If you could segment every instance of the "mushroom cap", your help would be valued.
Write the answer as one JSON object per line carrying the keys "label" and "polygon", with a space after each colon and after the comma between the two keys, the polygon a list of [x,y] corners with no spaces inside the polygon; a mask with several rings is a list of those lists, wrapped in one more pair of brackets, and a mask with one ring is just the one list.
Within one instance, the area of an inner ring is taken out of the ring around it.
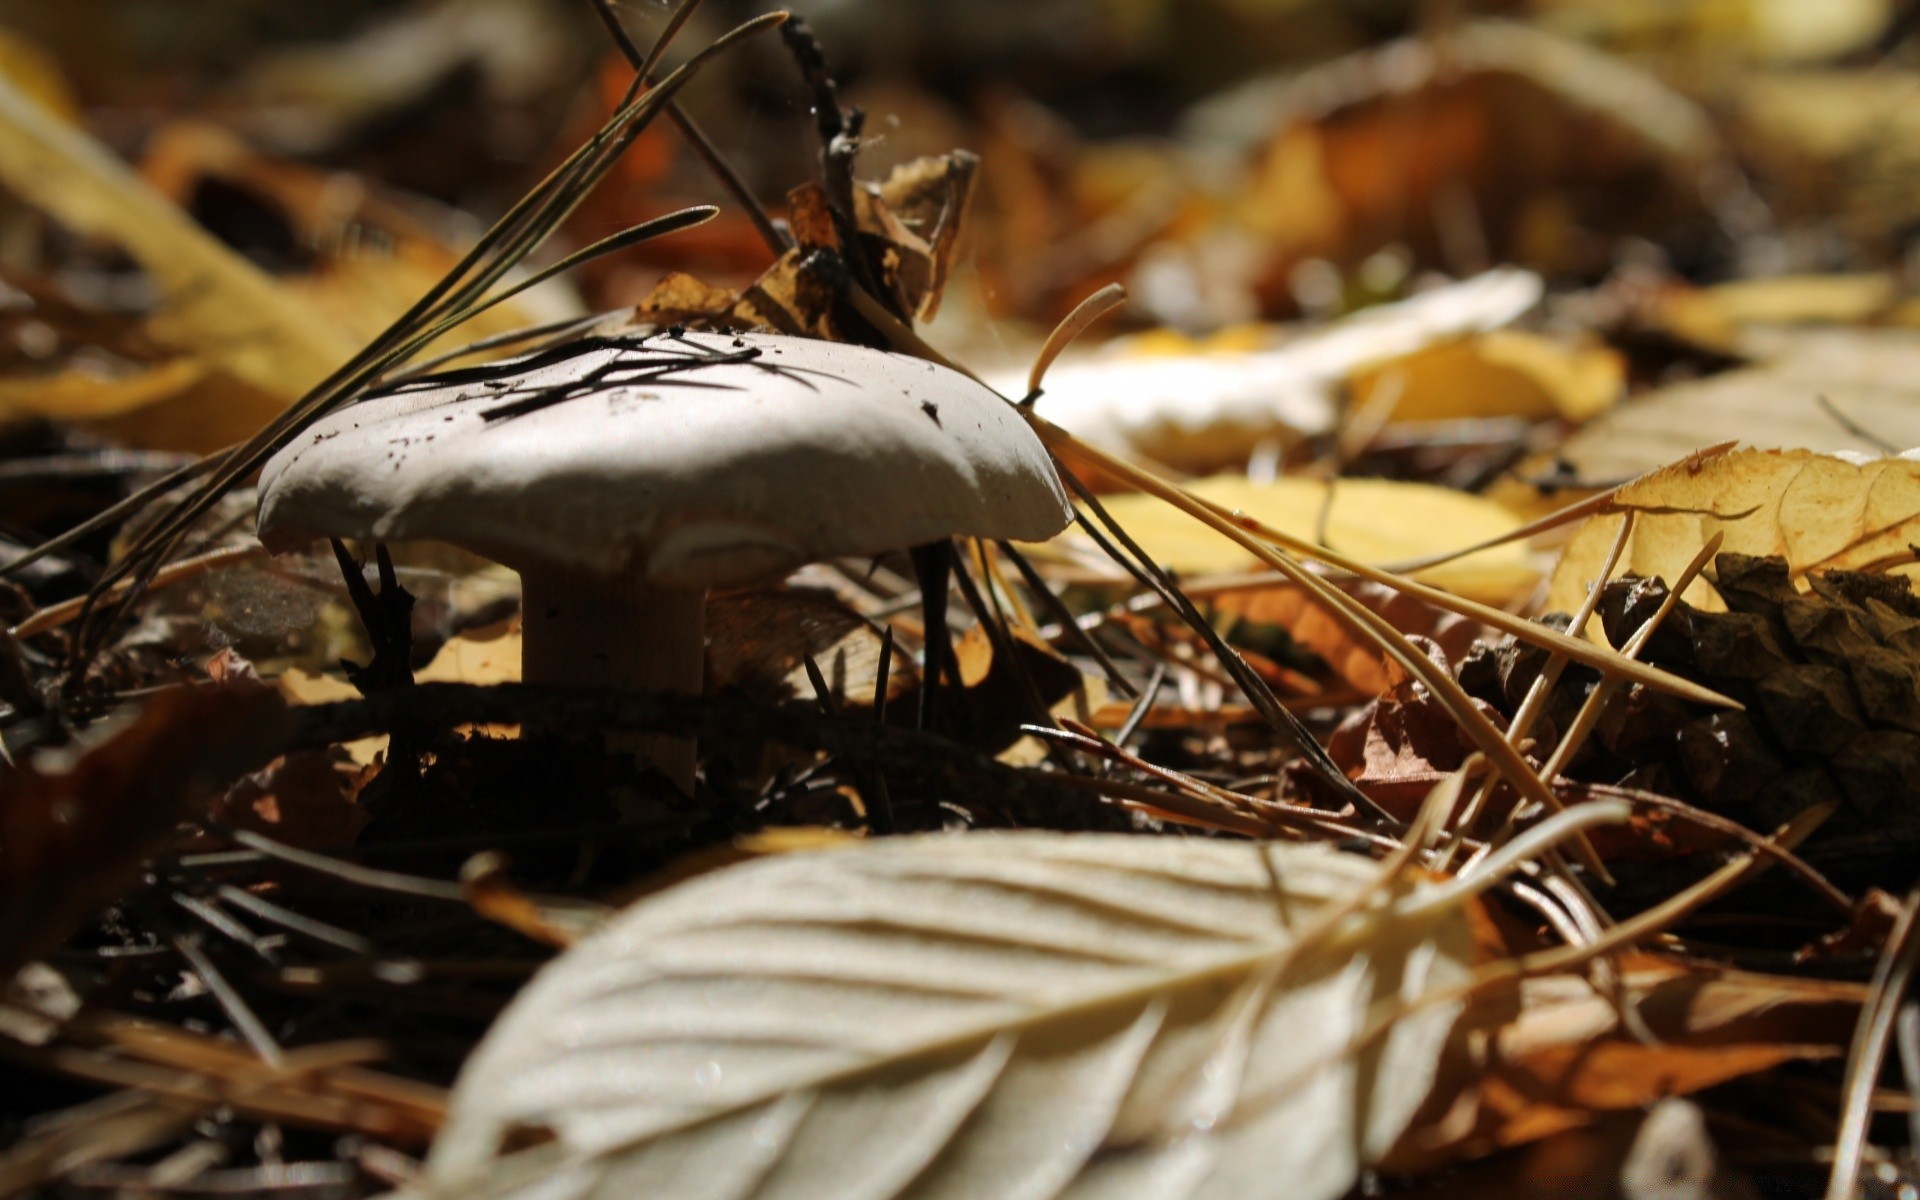
{"label": "mushroom cap", "polygon": [[259,536],[276,552],[325,536],[448,541],[514,568],[564,567],[637,577],[661,587],[734,586],[772,577],[821,558],[873,554],[958,535],[1041,541],[1062,530],[1072,513],[1050,459],[1033,430],[999,396],[957,372],[915,358],[854,346],[777,335],[659,333],[588,339],[505,362],[412,381],[333,412],[268,460],[260,479]]}

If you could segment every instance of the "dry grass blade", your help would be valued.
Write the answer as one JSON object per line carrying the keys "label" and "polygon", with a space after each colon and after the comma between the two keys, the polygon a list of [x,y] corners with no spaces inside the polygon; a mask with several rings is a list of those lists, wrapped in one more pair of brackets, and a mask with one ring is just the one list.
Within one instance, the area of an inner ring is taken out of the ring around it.
{"label": "dry grass blade", "polygon": [[1113,519],[1090,489],[1071,471],[1057,465],[1060,475],[1099,524],[1080,514],[1080,525],[1108,556],[1158,596],[1200,638],[1252,705],[1303,759],[1309,768],[1335,795],[1349,802],[1356,810],[1390,826],[1398,823],[1340,771],[1339,767],[1298,716],[1286,709],[1266,684],[1238,652],[1229,645],[1182,592],[1174,580],[1138,546],[1122,525]]}
{"label": "dry grass blade", "polygon": [[[1231,519],[1176,486],[1140,471],[1137,485],[1222,533],[1234,537],[1311,596],[1354,635],[1372,644],[1431,692],[1505,780],[1527,799],[1551,808],[1554,804],[1551,793],[1506,738],[1473,704],[1456,681],[1376,613],[1344,593],[1294,559],[1246,535]],[[1075,446],[1080,446],[1056,426],[1022,409],[1046,439],[1049,429]],[[1134,470],[1095,451],[1091,452],[1125,470]],[[1566,642],[1598,649],[1569,638]]]}
{"label": "dry grass blade", "polygon": [[1862,1011],[1848,1055],[1841,1121],[1835,1142],[1833,1165],[1825,1195],[1828,1200],[1846,1200],[1860,1194],[1859,1185],[1873,1108],[1873,1092],[1895,1028],[1896,1020],[1920,961],[1920,889],[1909,893],[1877,965],[1870,987],[1870,998]]}
{"label": "dry grass blade", "polygon": [[[1619,673],[1659,689],[1706,702],[1733,706],[1733,702],[1710,690],[1521,619],[1350,560],[1222,510],[1171,483],[1081,442],[1024,406],[1020,410],[1055,456],[1077,460],[1161,499],[1236,541],[1311,595],[1357,636],[1369,641],[1431,691],[1510,785],[1529,800],[1554,808],[1553,795],[1500,732],[1475,707],[1451,676],[1440,670],[1388,622],[1261,538],[1344,568],[1362,576],[1544,644],[1574,660]],[[903,322],[854,287],[849,294],[862,315],[873,321],[899,348],[951,366]]]}

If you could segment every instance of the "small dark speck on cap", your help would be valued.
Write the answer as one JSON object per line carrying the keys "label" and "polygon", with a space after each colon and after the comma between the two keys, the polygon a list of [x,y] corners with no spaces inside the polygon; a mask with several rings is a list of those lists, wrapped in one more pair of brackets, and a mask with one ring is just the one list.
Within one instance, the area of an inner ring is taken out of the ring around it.
{"label": "small dark speck on cap", "polygon": [[921,410],[937,425],[941,424],[938,404],[932,401],[922,401],[920,405]]}

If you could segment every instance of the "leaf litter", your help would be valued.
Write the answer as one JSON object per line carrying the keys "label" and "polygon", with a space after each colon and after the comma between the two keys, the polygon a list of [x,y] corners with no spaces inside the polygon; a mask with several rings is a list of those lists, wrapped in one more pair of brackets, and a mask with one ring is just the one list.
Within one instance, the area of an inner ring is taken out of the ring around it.
{"label": "leaf litter", "polygon": [[[1672,1162],[1717,1188],[1836,1194],[1912,1183],[1905,1095],[1913,932],[1910,805],[1920,707],[1900,368],[1914,309],[1897,253],[1907,164],[1894,146],[1912,23],[1872,2],[1786,28],[1779,5],[1689,5],[1632,28],[1606,5],[1520,6],[1505,23],[1426,16],[1388,43],[1334,4],[1232,19],[1240,87],[1194,77],[1187,21],[1099,17],[1161,104],[1090,118],[1070,87],[1026,81],[940,96],[857,34],[876,14],[781,26],[784,116],[720,66],[774,17],[735,30],[676,70],[583,3],[578,28],[510,0],[425,0],[370,32],[294,52],[257,44],[260,69],[196,97],[178,81],[231,58],[230,31],[182,25],[187,74],[129,90],[145,34],[39,14],[0,55],[5,310],[0,315],[1,654],[0,953],[16,973],[0,1007],[0,1069],[42,1099],[8,1108],[0,1188],[342,1194],[1246,1195],[1514,1191],[1517,1172],[1589,1171],[1636,1197]],[[1077,529],[1045,546],[944,543],[712,597],[703,696],[580,694],[519,683],[515,598],[469,555],[371,546],[264,561],[251,536],[251,469],[309,421],[407,373],[532,351],[558,360],[664,326],[822,336],[971,368],[1021,406],[1079,500]],[[586,725],[699,740],[695,793],[557,731]],[[985,10],[933,53],[951,82],[1006,32]],[[647,18],[688,42],[723,33],[689,5]],[[411,45],[411,69],[368,88],[366,57]],[[514,54],[468,39],[470,28],[514,28]],[[1122,113],[1156,136],[1092,136]],[[479,236],[450,205],[506,218]]]}

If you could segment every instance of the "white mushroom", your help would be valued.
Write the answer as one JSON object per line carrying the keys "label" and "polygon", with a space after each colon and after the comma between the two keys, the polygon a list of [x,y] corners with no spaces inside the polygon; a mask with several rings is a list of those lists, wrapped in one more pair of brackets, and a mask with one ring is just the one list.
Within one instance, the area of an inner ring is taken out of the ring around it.
{"label": "white mushroom", "polygon": [[[259,535],[273,551],[299,547],[320,536],[447,541],[517,570],[523,584],[523,677],[532,683],[694,692],[702,687],[704,590],[762,582],[824,557],[871,555],[963,535],[1042,541],[1061,530],[1072,514],[1050,459],[1034,433],[1000,397],[964,376],[918,359],[860,347],[781,336],[667,333],[586,340],[505,363],[424,379],[366,399],[318,421],[265,465],[260,482]],[[689,791],[694,771],[691,744],[655,738],[634,748]]]}

